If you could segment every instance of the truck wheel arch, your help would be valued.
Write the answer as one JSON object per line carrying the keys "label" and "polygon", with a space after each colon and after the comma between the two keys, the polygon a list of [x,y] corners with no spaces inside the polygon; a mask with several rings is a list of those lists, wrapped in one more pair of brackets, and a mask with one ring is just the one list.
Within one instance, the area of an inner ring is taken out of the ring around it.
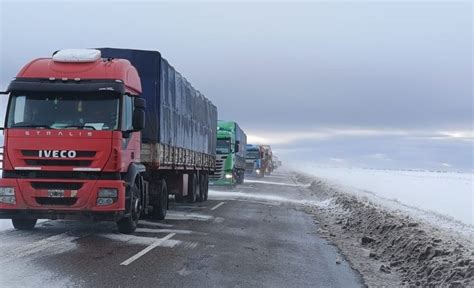
{"label": "truck wheel arch", "polygon": [[[123,175],[123,179],[126,183],[127,187],[126,189],[126,193],[125,197],[131,200],[132,198],[129,194],[131,190],[130,189],[131,185],[133,185],[136,181],[139,176],[140,178],[140,174],[145,172],[147,168],[143,165],[138,163],[131,163],[128,168],[127,172]],[[125,211],[125,214],[128,214],[128,211]],[[127,208],[127,204],[126,202],[126,206]],[[141,188],[143,187],[138,187]]]}

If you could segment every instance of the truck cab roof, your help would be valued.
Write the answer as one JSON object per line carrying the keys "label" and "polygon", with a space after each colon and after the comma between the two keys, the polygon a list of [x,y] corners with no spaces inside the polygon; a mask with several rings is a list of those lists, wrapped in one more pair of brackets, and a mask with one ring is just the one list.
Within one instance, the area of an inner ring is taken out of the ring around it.
{"label": "truck cab roof", "polygon": [[[125,88],[125,92],[135,95],[141,94],[142,90],[139,76],[137,71],[128,60],[122,59],[104,58],[96,57],[97,53],[93,54],[94,58],[87,60],[81,59],[82,54],[78,55],[63,53],[61,56],[65,57],[38,58],[25,65],[17,75],[17,79],[26,80],[48,79],[52,81],[68,82],[81,83],[81,80],[110,80],[124,83]],[[100,50],[88,49],[83,49],[79,50],[71,50],[72,54],[75,51],[82,51],[87,50],[96,51],[100,54]]]}

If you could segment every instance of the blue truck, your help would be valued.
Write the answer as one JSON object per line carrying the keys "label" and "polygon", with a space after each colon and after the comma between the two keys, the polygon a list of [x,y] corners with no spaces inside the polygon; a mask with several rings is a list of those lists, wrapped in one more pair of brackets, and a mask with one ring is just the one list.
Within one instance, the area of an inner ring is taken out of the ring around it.
{"label": "blue truck", "polygon": [[246,165],[245,174],[259,177],[263,177],[265,172],[262,168],[262,162],[263,152],[262,147],[261,145],[251,144],[247,144],[246,147]]}

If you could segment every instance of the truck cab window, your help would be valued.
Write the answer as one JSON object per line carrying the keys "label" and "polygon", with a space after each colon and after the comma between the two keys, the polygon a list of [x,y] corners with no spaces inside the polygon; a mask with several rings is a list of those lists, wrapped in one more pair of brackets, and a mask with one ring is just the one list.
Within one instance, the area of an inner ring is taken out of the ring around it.
{"label": "truck cab window", "polygon": [[129,131],[133,130],[133,120],[134,98],[131,97],[127,95],[123,95],[123,117],[123,123],[122,128],[123,126],[123,131]]}
{"label": "truck cab window", "polygon": [[56,92],[33,92],[29,93],[12,94],[8,115],[7,128],[27,128],[68,129],[109,130],[118,130],[119,103],[119,99],[116,94],[109,93],[71,92],[66,93]]}
{"label": "truck cab window", "polygon": [[229,139],[219,139],[217,140],[216,153],[219,154],[227,154],[231,152],[231,140]]}

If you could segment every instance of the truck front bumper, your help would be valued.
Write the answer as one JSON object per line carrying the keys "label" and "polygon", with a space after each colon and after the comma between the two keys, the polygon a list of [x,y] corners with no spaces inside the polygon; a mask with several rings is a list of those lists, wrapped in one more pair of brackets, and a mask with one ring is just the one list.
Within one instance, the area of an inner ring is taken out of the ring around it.
{"label": "truck front bumper", "polygon": [[76,220],[87,219],[91,219],[95,221],[116,221],[120,220],[123,216],[125,212],[104,212],[82,211],[60,210],[47,210],[21,209],[0,209],[0,219],[10,219],[14,218],[27,219],[50,219],[54,220],[59,219],[67,219]]}
{"label": "truck front bumper", "polygon": [[[60,219],[81,218],[91,218],[99,220],[117,220],[123,215],[125,208],[125,182],[120,180],[92,180],[34,179],[4,178],[0,180],[0,218],[5,219],[17,217],[26,218]],[[112,203],[105,205],[98,205],[99,189],[116,189],[117,193],[116,197],[111,197]],[[1,193],[10,195],[2,197]]]}

